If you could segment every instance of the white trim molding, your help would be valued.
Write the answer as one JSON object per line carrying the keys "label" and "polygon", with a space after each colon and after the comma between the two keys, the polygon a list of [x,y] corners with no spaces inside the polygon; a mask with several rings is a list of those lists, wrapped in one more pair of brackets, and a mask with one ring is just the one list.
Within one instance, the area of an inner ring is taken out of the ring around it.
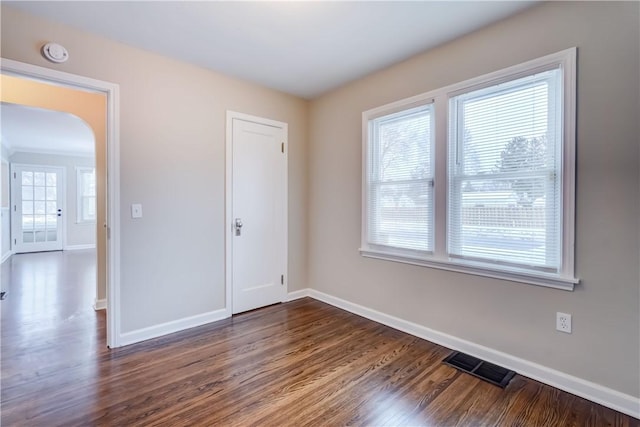
{"label": "white trim molding", "polygon": [[119,145],[120,133],[119,85],[114,83],[99,80],[8,59],[1,58],[0,65],[1,72],[4,74],[28,78],[82,90],[99,92],[105,94],[107,100],[106,135],[107,181],[107,217],[104,225],[107,229],[107,329],[107,345],[112,348],[119,346],[120,329],[121,325],[120,306],[120,163]]}
{"label": "white trim molding", "polygon": [[313,289],[305,289],[289,293],[289,301],[307,296],[409,334],[429,341],[453,350],[460,351],[512,370],[521,375],[530,378],[636,418],[640,418],[640,399],[609,388],[565,373],[491,348],[487,347],[402,319],[363,306]]}
{"label": "white trim molding", "polygon": [[442,270],[512,281],[516,282],[569,291],[573,291],[575,285],[579,283],[579,279],[573,278],[566,279],[542,273],[520,272],[515,269],[508,271],[496,270],[481,264],[475,266],[470,263],[464,264],[453,259],[445,261],[441,261],[416,257],[415,258],[407,255],[395,255],[388,251],[384,252],[374,250],[360,249],[361,256],[368,258],[383,260],[433,268]]}
{"label": "white trim molding", "polygon": [[95,311],[103,310],[107,308],[107,300],[105,299],[95,299],[94,302],[93,307]]}
{"label": "white trim molding", "polygon": [[2,257],[0,261],[0,265],[1,264],[10,259],[10,258],[14,253],[11,249],[4,254],[3,253]]}
{"label": "white trim molding", "polygon": [[18,147],[12,147],[10,151],[10,155],[19,153],[36,154],[40,154],[61,156],[81,158],[95,158],[95,153],[89,152],[67,151],[63,150],[47,149],[36,148]]}
{"label": "white trim molding", "polygon": [[124,346],[155,338],[206,324],[224,319],[230,317],[229,312],[226,308],[221,309],[168,322],[124,333],[120,335],[119,340],[120,345]]}
{"label": "white trim molding", "polygon": [[306,288],[308,289],[305,289],[289,292],[287,296],[287,302],[293,301],[299,299],[310,296],[310,289]]}
{"label": "white trim molding", "polygon": [[81,250],[96,249],[96,245],[94,244],[81,244],[77,245],[68,245],[63,247],[63,250],[70,251],[77,250]]}

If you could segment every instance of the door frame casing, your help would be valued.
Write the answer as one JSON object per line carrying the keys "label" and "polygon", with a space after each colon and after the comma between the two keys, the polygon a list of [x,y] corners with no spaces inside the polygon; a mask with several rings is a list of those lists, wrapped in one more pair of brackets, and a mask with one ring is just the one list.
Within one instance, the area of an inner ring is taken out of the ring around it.
{"label": "door frame casing", "polygon": [[231,317],[233,310],[232,304],[233,280],[232,270],[233,262],[233,193],[233,120],[237,119],[278,128],[283,130],[285,165],[284,178],[285,182],[283,214],[285,223],[284,233],[285,271],[283,297],[282,302],[286,301],[288,293],[288,150],[288,123],[232,111],[227,109],[226,116],[225,179],[225,294],[225,305],[226,317]]}
{"label": "door frame casing", "polygon": [[[17,206],[15,194],[18,190],[17,178],[14,179],[13,176],[17,168],[38,168],[55,169],[60,171],[62,192],[61,201],[62,216],[60,234],[60,239],[61,249],[66,248],[67,238],[67,228],[66,224],[67,206],[67,193],[66,168],[63,166],[58,166],[37,164],[17,163],[10,162],[10,205]],[[17,237],[17,228],[20,221],[17,217],[16,211],[10,209],[10,225],[12,241],[11,243],[12,253],[17,253],[15,250],[15,244]],[[20,192],[22,185],[20,183]],[[20,231],[23,229],[20,226]]]}
{"label": "door frame casing", "polygon": [[114,83],[99,80],[4,58],[0,58],[0,73],[85,91],[102,93],[106,96],[107,104],[106,131],[106,197],[107,201],[106,224],[107,231],[106,272],[107,320],[107,345],[111,348],[120,347],[121,324],[120,307],[120,179],[119,145],[120,127],[119,85]]}

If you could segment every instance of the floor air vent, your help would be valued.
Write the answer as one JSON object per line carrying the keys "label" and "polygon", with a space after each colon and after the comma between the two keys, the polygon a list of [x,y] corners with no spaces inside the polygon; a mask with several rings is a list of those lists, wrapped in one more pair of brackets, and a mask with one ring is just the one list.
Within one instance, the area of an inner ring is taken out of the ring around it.
{"label": "floor air vent", "polygon": [[508,384],[515,374],[515,372],[460,352],[454,352],[442,361],[455,368],[475,376],[486,381],[503,388]]}

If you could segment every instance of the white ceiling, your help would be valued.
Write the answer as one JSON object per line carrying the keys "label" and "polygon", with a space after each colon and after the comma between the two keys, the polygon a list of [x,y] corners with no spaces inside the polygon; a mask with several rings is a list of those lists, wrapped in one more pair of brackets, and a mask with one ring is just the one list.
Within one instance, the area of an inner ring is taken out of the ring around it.
{"label": "white ceiling", "polygon": [[372,2],[304,1],[300,2],[142,1],[100,2],[96,1],[70,2],[25,1],[21,2],[3,2],[28,12],[115,40],[182,60],[305,98],[312,98],[348,82],[509,16],[533,5],[535,1],[384,1]]}
{"label": "white ceiling", "polygon": [[92,156],[94,152],[94,136],[92,130],[83,120],[72,114],[13,104],[1,103],[0,108],[0,130],[2,145],[10,151],[15,151],[67,154],[86,156]]}

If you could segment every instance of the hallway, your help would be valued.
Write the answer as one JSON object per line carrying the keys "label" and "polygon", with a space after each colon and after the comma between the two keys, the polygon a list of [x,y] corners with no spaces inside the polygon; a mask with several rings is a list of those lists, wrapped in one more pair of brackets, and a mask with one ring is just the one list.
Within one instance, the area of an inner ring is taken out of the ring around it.
{"label": "hallway", "polygon": [[[7,292],[6,299],[1,302],[2,372],[2,385],[1,398],[4,410],[15,399],[29,403],[22,408],[26,417],[35,409],[38,401],[27,398],[33,392],[56,393],[60,386],[60,377],[53,383],[49,381],[57,373],[71,367],[86,371],[93,371],[97,369],[96,359],[87,356],[96,354],[98,349],[106,351],[105,326],[105,310],[95,312],[92,307],[95,296],[96,259],[95,250],[78,250],[35,253],[14,255],[2,265],[2,290]],[[79,380],[69,374],[67,381],[71,382]]]}
{"label": "hallway", "polygon": [[40,341],[45,340],[55,340],[57,336],[65,330],[72,328],[74,332],[87,331],[95,332],[98,317],[92,307],[95,296],[96,264],[95,250],[80,250],[78,251],[57,251],[15,255],[2,264],[2,290],[7,292],[6,299],[2,303],[3,338],[11,338],[11,342],[28,330],[30,340]]}

